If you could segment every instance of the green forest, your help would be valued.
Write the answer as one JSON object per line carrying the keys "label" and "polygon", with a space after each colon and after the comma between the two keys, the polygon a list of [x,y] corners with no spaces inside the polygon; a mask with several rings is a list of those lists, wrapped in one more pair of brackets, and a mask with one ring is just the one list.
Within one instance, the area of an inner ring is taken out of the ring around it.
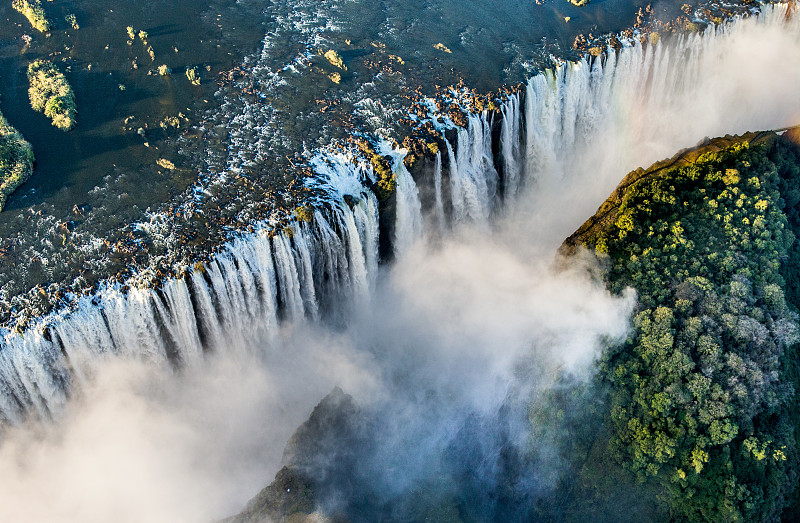
{"label": "green forest", "polygon": [[[567,244],[592,247],[604,265],[603,279],[614,294],[634,288],[639,298],[630,336],[622,346],[609,348],[601,363],[596,383],[582,393],[602,396],[603,400],[592,412],[575,413],[562,425],[583,433],[572,452],[573,479],[589,500],[606,499],[605,511],[613,511],[614,496],[606,495],[627,485],[642,498],[635,504],[641,516],[664,520],[711,521],[750,521],[797,520],[798,431],[800,424],[794,405],[798,389],[798,306],[800,302],[800,248],[795,240],[800,231],[800,150],[791,139],[770,133],[750,134],[737,139],[723,138],[626,177],[618,190]],[[601,417],[601,428],[588,431],[578,425],[580,416]],[[574,399],[556,398],[564,411]]]}

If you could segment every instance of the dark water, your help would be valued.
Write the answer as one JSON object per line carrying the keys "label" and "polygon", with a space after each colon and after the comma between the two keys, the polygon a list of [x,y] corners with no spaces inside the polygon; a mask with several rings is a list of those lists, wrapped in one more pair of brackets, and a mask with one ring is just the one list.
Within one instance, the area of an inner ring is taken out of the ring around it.
{"label": "dark water", "polygon": [[[143,182],[153,175],[155,161],[166,154],[154,148],[165,134],[158,124],[166,117],[177,117],[180,112],[192,119],[214,93],[217,74],[238,64],[243,55],[257,48],[263,35],[260,16],[244,16],[244,12],[231,9],[232,2],[184,1],[169,0],[161,2],[56,1],[43,4],[55,28],[48,36],[32,29],[25,18],[5,4],[0,9],[0,75],[2,79],[0,109],[34,146],[37,164],[33,177],[9,199],[8,210],[18,210],[46,200],[61,209],[86,202],[87,192],[116,170],[140,174],[136,182]],[[44,57],[54,60],[66,75],[75,92],[78,108],[78,126],[71,132],[65,133],[52,126],[44,116],[33,112],[29,107],[25,71],[29,61]],[[153,204],[162,201],[189,180],[180,177],[148,186]],[[127,25],[148,32],[147,42],[154,52],[156,59],[152,61],[139,37],[128,46]],[[192,86],[184,74],[186,67],[199,67],[201,86]],[[163,77],[152,73],[163,63],[173,70],[173,75]],[[81,29],[72,29],[64,19],[67,13],[74,13]],[[23,33],[33,37],[29,46],[24,43]],[[135,132],[139,127],[148,130],[143,138]],[[131,116],[135,117],[124,130],[124,120]]]}
{"label": "dark water", "polygon": [[[136,1],[59,1],[43,3],[55,29],[46,36],[31,28],[26,19],[7,5],[0,7],[0,39],[1,111],[35,146],[37,169],[30,181],[9,200],[8,209],[19,209],[45,200],[72,205],[82,202],[86,193],[115,168],[135,171],[153,165],[163,154],[142,144],[163,137],[158,123],[179,113],[192,117],[213,101],[216,75],[239,64],[244,55],[258,48],[266,25],[273,23],[256,2],[247,3],[171,0],[155,3]],[[434,2],[413,0],[375,3],[347,2],[334,8],[343,31],[328,36],[335,46],[347,38],[352,45],[342,45],[344,56],[357,56],[371,42],[385,42],[387,53],[397,53],[407,64],[399,69],[421,84],[436,80],[425,71],[454,72],[441,78],[451,81],[460,77],[479,90],[492,90],[502,83],[521,81],[524,75],[514,65],[546,43],[567,51],[577,33],[608,30],[627,25],[642,2],[599,1],[582,10],[566,2],[548,2],[541,6],[529,1],[486,2],[482,1]],[[25,72],[26,64],[39,57],[51,57],[63,69],[76,93],[79,111],[78,126],[72,133],[63,133],[29,108]],[[156,59],[152,61],[138,36],[129,46],[125,26],[147,31]],[[183,74],[187,67],[198,67],[202,81],[200,87],[192,86]],[[80,29],[70,29],[63,16],[75,13]],[[165,78],[153,73],[162,63],[174,71]],[[439,41],[454,52],[446,54],[431,47]],[[280,2],[261,2],[263,8],[281,9]],[[133,131],[146,126],[151,131],[143,138]],[[290,44],[300,43],[297,35],[286,34]],[[125,131],[123,123],[128,116],[136,117]],[[21,39],[23,33],[33,37],[29,46]]]}

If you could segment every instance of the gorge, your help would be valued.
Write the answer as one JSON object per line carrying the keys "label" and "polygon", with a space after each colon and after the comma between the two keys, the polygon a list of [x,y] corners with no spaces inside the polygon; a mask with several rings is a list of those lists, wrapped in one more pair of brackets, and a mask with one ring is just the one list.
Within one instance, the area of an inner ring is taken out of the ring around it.
{"label": "gorge", "polygon": [[[57,311],[4,338],[0,352],[0,416],[6,426],[0,451],[0,488],[10,496],[0,511],[8,519],[106,520],[124,509],[130,521],[153,520],[191,521],[233,514],[280,469],[284,444],[322,398],[338,385],[352,399],[328,396],[363,418],[370,428],[339,451],[358,457],[347,482],[319,462],[307,474],[331,473],[311,512],[342,513],[355,520],[449,518],[468,505],[473,520],[528,519],[560,482],[561,433],[542,430],[532,452],[530,410],[566,382],[588,384],[604,351],[627,340],[638,299],[632,288],[612,294],[598,278],[599,263],[587,254],[570,263],[554,262],[555,251],[617,185],[621,175],[715,136],[790,127],[800,121],[800,21],[782,4],[761,6],[762,12],[657,43],[634,40],[599,57],[567,63],[532,77],[522,91],[508,95],[499,110],[470,114],[463,129],[445,117],[430,120],[440,134],[435,157],[409,169],[402,163],[406,152],[375,136],[375,150],[391,157],[397,188],[389,202],[380,201],[371,188],[378,181],[373,168],[352,150],[324,147],[314,154],[308,211],[279,230],[261,222],[226,245],[221,253],[155,288],[108,282],[96,294],[81,297],[73,310]],[[84,482],[61,486],[78,462],[87,472]],[[43,489],[52,493],[51,504],[37,505],[33,500]],[[113,471],[100,464],[113,455]],[[21,453],[36,456],[22,466]]]}

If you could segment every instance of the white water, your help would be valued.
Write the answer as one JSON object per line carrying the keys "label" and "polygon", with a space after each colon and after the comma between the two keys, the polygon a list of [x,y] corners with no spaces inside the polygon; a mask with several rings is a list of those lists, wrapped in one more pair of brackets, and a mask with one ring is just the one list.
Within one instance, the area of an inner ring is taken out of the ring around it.
{"label": "white water", "polygon": [[172,360],[183,366],[196,365],[202,358],[205,350],[224,351],[231,346],[246,347],[267,339],[276,329],[280,315],[295,321],[318,316],[320,294],[344,301],[351,295],[362,302],[366,301],[377,276],[378,258],[378,226],[377,205],[374,195],[364,193],[353,211],[345,205],[337,205],[330,217],[336,221],[336,230],[318,210],[312,223],[298,223],[270,239],[265,230],[238,238],[200,270],[193,271],[188,278],[168,280],[160,290],[134,288],[124,292],[118,287],[104,288],[96,296],[83,298],[77,309],[49,329],[49,341],[38,328],[6,340],[0,352],[0,418],[15,424],[21,422],[26,414],[45,419],[62,410],[72,386],[91,380],[96,365],[114,354],[160,365]]}
{"label": "white water", "polygon": [[437,151],[435,158],[434,175],[435,207],[435,223],[439,233],[444,233],[446,220],[442,192],[442,162],[441,151]]}
{"label": "white water", "polygon": [[404,152],[392,151],[391,155],[393,159],[393,168],[396,178],[396,217],[393,244],[395,254],[398,258],[403,255],[415,241],[419,239],[422,233],[423,225],[419,192],[413,178],[403,162]]}
{"label": "white water", "polygon": [[[602,61],[570,63],[529,80],[523,107],[516,95],[503,105],[499,164],[505,176],[501,184],[492,153],[490,116],[486,113],[470,116],[468,129],[458,129],[455,147],[447,141],[447,165],[444,173],[437,155],[433,209],[423,209],[415,183],[402,161],[402,152],[394,151],[397,188],[394,248],[399,256],[427,234],[421,214],[431,211],[437,218],[436,230],[449,218],[449,224],[474,223],[489,228],[501,197],[517,204],[517,212],[536,206],[538,218],[525,224],[550,250],[592,212],[626,171],[670,155],[706,136],[780,127],[800,122],[800,65],[797,16],[784,26],[782,7],[760,17],[683,38],[673,46],[630,46]],[[27,413],[46,419],[62,410],[73,387],[91,379],[97,362],[119,354],[160,365],[169,360],[193,366],[207,350],[222,351],[232,343],[246,345],[273,334],[281,318],[296,320],[318,317],[324,300],[352,299],[361,303],[368,302],[378,274],[378,202],[362,183],[370,171],[334,154],[315,158],[314,167],[330,200],[316,210],[311,223],[297,223],[270,238],[265,230],[239,237],[200,270],[192,271],[187,278],[167,281],[160,290],[104,288],[96,296],[83,298],[77,309],[65,317],[52,316],[49,329],[37,327],[5,339],[0,350],[0,418],[18,424]],[[342,198],[353,196],[352,209]],[[450,216],[446,218],[444,202],[449,202]],[[769,81],[769,74],[779,75],[780,81]],[[537,195],[562,195],[549,199]]]}
{"label": "white water", "polygon": [[494,207],[498,180],[498,176],[494,166],[491,145],[491,126],[485,112],[479,116],[470,115],[467,130],[458,129],[457,142],[458,153],[455,157],[455,162],[450,164],[450,186],[454,221],[460,223],[469,219],[477,223],[486,224]]}
{"label": "white water", "polygon": [[520,179],[522,174],[520,132],[521,122],[519,93],[510,96],[509,101],[502,108],[502,115],[501,142],[503,161],[504,198],[509,199],[515,197],[520,188]]}

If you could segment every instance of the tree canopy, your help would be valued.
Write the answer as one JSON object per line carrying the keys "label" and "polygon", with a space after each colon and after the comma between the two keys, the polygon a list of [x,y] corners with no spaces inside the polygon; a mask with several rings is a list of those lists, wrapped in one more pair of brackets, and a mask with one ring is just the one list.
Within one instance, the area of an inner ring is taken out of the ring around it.
{"label": "tree canopy", "polygon": [[799,254],[794,238],[800,231],[800,152],[789,140],[772,135],[766,139],[748,137],[695,151],[690,160],[675,161],[628,177],[629,184],[601,208],[603,216],[596,217],[573,242],[593,248],[606,265],[605,282],[614,293],[633,286],[639,298],[629,341],[609,352],[601,363],[599,384],[609,391],[605,422],[610,456],[641,483],[655,486],[664,515],[682,520],[755,521],[777,519],[793,496],[798,461],[796,443],[797,418],[791,407],[797,390],[798,297]]}

